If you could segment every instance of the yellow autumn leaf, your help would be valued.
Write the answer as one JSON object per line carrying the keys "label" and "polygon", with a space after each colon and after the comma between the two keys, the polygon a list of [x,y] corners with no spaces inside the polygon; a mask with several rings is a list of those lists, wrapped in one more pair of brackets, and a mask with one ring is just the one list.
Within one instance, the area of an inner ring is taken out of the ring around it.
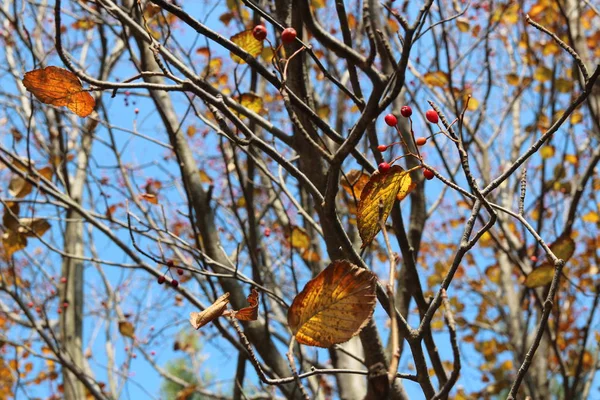
{"label": "yellow autumn leaf", "polygon": [[578,157],[572,154],[569,154],[565,155],[565,162],[575,165],[579,164],[578,163]]}
{"label": "yellow autumn leaf", "polygon": [[129,321],[119,321],[118,323],[118,327],[119,331],[124,337],[135,338],[135,334],[134,333],[135,329],[133,324]]}
{"label": "yellow autumn leaf", "polygon": [[445,87],[449,82],[447,74],[441,71],[437,71],[433,72],[428,72],[423,75],[423,79],[426,84],[433,87]]}
{"label": "yellow autumn leaf", "polygon": [[556,90],[560,93],[569,93],[573,91],[573,81],[568,79],[562,78],[557,78],[555,84]]}
{"label": "yellow autumn leaf", "polygon": [[543,160],[544,159],[548,159],[554,156],[555,152],[555,150],[554,146],[550,145],[544,145],[540,150],[540,154]]}
{"label": "yellow autumn leaf", "polygon": [[253,93],[244,93],[239,97],[238,101],[242,106],[257,114],[261,112],[263,108],[263,98]]}
{"label": "yellow autumn leaf", "polygon": [[37,99],[43,103],[58,106],[65,106],[81,117],[85,117],[92,113],[95,106],[95,101],[91,94],[83,89],[82,85],[78,77],[74,73],[62,68],[51,66],[27,72],[22,81],[27,90],[33,94]]}
{"label": "yellow autumn leaf", "polygon": [[[362,249],[370,244],[380,230],[380,219],[386,220],[390,213],[397,195],[401,193],[405,196],[414,188],[416,184],[412,182],[409,172],[405,171],[401,167],[394,165],[390,170],[385,173],[379,173],[377,170],[372,176],[362,191],[357,213],[357,223],[360,236],[362,240]],[[383,204],[380,209],[380,202]]]}
{"label": "yellow autumn leaf", "polygon": [[505,78],[508,84],[513,86],[517,86],[518,85],[520,80],[518,75],[514,73],[510,73],[505,75]]}
{"label": "yellow autumn leaf", "polygon": [[552,265],[548,263],[544,263],[544,264],[533,270],[527,277],[524,283],[526,287],[530,288],[534,288],[543,286],[548,285],[552,281],[555,269]]}
{"label": "yellow autumn leaf", "polygon": [[600,217],[597,212],[590,211],[589,213],[585,214],[582,218],[583,221],[586,222],[596,223],[600,222]]}
{"label": "yellow autumn leaf", "polygon": [[534,79],[540,82],[545,82],[549,81],[552,77],[552,70],[546,67],[542,66],[541,66],[537,68],[536,69],[533,76]]}
{"label": "yellow autumn leaf", "polygon": [[456,19],[456,24],[460,32],[468,32],[470,27],[470,24],[468,19],[463,17],[460,17]]}
{"label": "yellow autumn leaf", "polygon": [[360,332],[372,316],[376,302],[376,276],[371,272],[352,264],[346,260],[336,260],[314,278],[308,282],[302,291],[297,295],[288,311],[288,324],[297,341],[303,344],[325,348],[347,341]]}
{"label": "yellow autumn leaf", "polygon": [[275,54],[272,47],[268,46],[266,47],[264,47],[261,53],[261,57],[267,62],[270,64],[272,61],[275,55]]}
{"label": "yellow autumn leaf", "polygon": [[[252,29],[243,31],[231,37],[230,40],[238,46],[248,53],[253,57],[258,57],[262,53],[263,47],[263,41],[258,40],[253,36]],[[233,61],[239,64],[243,64],[246,62],[241,58],[232,53],[229,53]]]}
{"label": "yellow autumn leaf", "polygon": [[20,218],[18,232],[26,237],[34,237],[41,236],[50,229],[51,226],[46,219],[35,217],[37,218]]}
{"label": "yellow autumn leaf", "polygon": [[583,115],[582,113],[578,111],[574,111],[571,115],[570,119],[570,123],[574,125],[578,124],[579,123],[583,120]]}
{"label": "yellow autumn leaf", "polygon": [[294,226],[291,231],[289,240],[292,247],[299,249],[306,249],[310,247],[310,238],[306,231],[302,227]]}
{"label": "yellow autumn leaf", "polygon": [[306,249],[301,255],[302,259],[308,262],[317,262],[321,260],[319,253],[311,249]]}
{"label": "yellow autumn leaf", "polygon": [[549,247],[557,258],[564,260],[565,262],[569,260],[573,255],[575,251],[575,241],[568,235],[563,234],[561,237],[557,238],[555,242],[552,243]]}
{"label": "yellow autumn leaf", "polygon": [[325,105],[318,106],[316,111],[318,115],[321,119],[328,119],[331,113],[331,110],[329,106]]}

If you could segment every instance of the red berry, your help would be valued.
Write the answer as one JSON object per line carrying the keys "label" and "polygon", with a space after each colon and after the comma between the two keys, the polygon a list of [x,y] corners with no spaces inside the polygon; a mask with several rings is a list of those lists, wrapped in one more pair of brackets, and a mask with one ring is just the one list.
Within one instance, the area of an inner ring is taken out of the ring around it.
{"label": "red berry", "polygon": [[158,284],[162,284],[164,283],[166,279],[165,280],[165,276],[160,276],[158,279]]}
{"label": "red berry", "polygon": [[530,258],[530,259],[532,263],[536,263],[538,260],[536,256],[534,255],[533,254]]}
{"label": "red berry", "polygon": [[435,176],[433,172],[429,169],[423,169],[423,174],[426,179],[429,180],[433,179]]}
{"label": "red berry", "polygon": [[139,114],[139,108],[135,108],[134,111],[135,114]]}
{"label": "red berry", "polygon": [[61,314],[62,313],[62,309],[59,308],[57,311],[58,314]]}
{"label": "red berry", "polygon": [[184,272],[183,270],[179,268],[178,270],[177,268],[177,274],[181,276],[182,274],[183,276]]}
{"label": "red berry", "polygon": [[284,29],[281,35],[281,39],[283,43],[287,44],[291,43],[296,39],[297,33],[295,29],[293,28],[287,28],[285,29]]}
{"label": "red berry", "polygon": [[397,122],[397,117],[393,114],[389,113],[391,114],[387,114],[384,118],[385,122],[388,126],[396,126]]}
{"label": "red berry", "polygon": [[410,117],[412,114],[412,110],[410,106],[402,106],[400,111],[402,116],[406,118]]}
{"label": "red berry", "polygon": [[379,164],[378,169],[381,174],[385,173],[389,171],[391,167],[387,162],[383,162]]}
{"label": "red berry", "polygon": [[69,302],[66,301],[62,303],[64,304],[62,305],[65,310],[69,305]]}
{"label": "red berry", "polygon": [[263,25],[256,25],[253,30],[253,35],[256,40],[262,41],[265,39],[267,35],[267,31],[265,26]]}
{"label": "red berry", "polygon": [[381,152],[385,152],[387,150],[388,146],[384,145],[379,145],[377,148],[378,151]]}
{"label": "red berry", "polygon": [[415,142],[417,146],[422,146],[426,144],[427,142],[427,138],[423,137],[418,137],[420,138],[416,138]]}
{"label": "red berry", "polygon": [[168,260],[166,263],[167,267],[170,268],[174,267],[174,261],[172,260]]}
{"label": "red berry", "polygon": [[177,288],[179,284],[180,283],[176,280],[174,278],[171,282],[171,286],[175,288]]}
{"label": "red berry", "polygon": [[425,112],[427,113],[425,115],[427,120],[431,123],[435,123],[434,124],[438,123],[439,118],[437,113],[435,110],[431,109]]}
{"label": "red berry", "polygon": [[67,282],[67,278],[65,277],[61,277],[60,281],[61,283],[65,283]]}
{"label": "red berry", "polygon": [[32,308],[34,306],[33,302],[29,302],[27,305],[28,308]]}
{"label": "red berry", "polygon": [[264,235],[265,237],[269,237],[271,233],[271,229],[269,228],[265,228],[264,231]]}
{"label": "red berry", "polygon": [[156,354],[156,352],[155,351],[151,351],[150,355],[151,354],[153,356],[157,355]]}

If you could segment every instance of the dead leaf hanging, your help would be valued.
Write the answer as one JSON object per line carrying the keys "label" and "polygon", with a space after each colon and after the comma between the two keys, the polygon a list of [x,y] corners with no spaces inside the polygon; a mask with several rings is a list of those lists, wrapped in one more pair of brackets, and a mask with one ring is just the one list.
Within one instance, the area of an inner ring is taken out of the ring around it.
{"label": "dead leaf hanging", "polygon": [[193,327],[197,330],[201,327],[205,325],[222,315],[226,308],[229,301],[230,292],[227,292],[221,296],[210,306],[203,311],[199,312],[190,312],[190,322]]}
{"label": "dead leaf hanging", "polygon": [[297,295],[288,311],[288,324],[299,343],[320,347],[329,347],[335,344],[346,342],[361,331],[363,327],[367,324],[373,313],[376,301],[376,276],[370,271],[360,268],[346,260],[336,260],[314,278],[308,282],[302,291]]}
{"label": "dead leaf hanging", "polygon": [[257,290],[253,288],[250,294],[247,298],[247,300],[250,306],[241,309],[237,311],[233,310],[227,310],[222,314],[226,316],[231,316],[239,320],[246,321],[253,321],[257,320],[258,316],[259,294]]}
{"label": "dead leaf hanging", "polygon": [[27,72],[22,81],[27,90],[33,94],[38,100],[46,104],[57,106],[65,106],[81,117],[86,117],[91,114],[95,106],[95,101],[91,94],[83,89],[82,85],[78,77],[71,72],[65,69],[53,66],[48,67]]}

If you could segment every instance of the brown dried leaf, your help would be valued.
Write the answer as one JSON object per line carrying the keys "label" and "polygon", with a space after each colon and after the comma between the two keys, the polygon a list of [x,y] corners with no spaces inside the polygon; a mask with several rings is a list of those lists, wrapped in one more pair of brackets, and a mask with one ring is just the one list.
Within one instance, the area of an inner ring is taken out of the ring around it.
{"label": "brown dried leaf", "polygon": [[532,271],[527,277],[524,283],[526,287],[530,288],[534,288],[544,286],[550,284],[553,278],[554,273],[555,269],[550,263],[545,263],[540,266]]}
{"label": "brown dried leaf", "polygon": [[193,327],[197,330],[201,327],[207,324],[216,318],[222,315],[225,310],[229,300],[230,293],[228,292],[220,297],[210,306],[203,311],[199,312],[190,312],[190,322]]}
{"label": "brown dried leaf", "polygon": [[288,311],[288,324],[299,343],[320,347],[329,347],[335,344],[346,342],[361,331],[363,327],[367,324],[373,313],[376,301],[376,276],[371,272],[352,264],[346,260],[336,260],[314,278],[308,282],[302,291],[297,295]]}
{"label": "brown dried leaf", "polygon": [[233,310],[231,311],[227,310],[223,312],[223,315],[232,316],[238,320],[247,321],[253,321],[257,320],[258,316],[259,294],[257,290],[253,288],[250,294],[247,298],[247,300],[250,306],[243,308],[238,311]]}
{"label": "brown dried leaf", "polygon": [[134,325],[129,321],[119,321],[118,323],[118,327],[119,331],[123,336],[131,338],[135,338],[134,329],[135,331]]}
{"label": "brown dried leaf", "polygon": [[[405,171],[401,167],[394,165],[388,172],[384,173],[375,172],[371,177],[369,181],[362,191],[357,214],[357,223],[362,242],[361,249],[370,244],[380,230],[380,219],[387,220],[398,194],[403,198],[414,189],[416,184],[412,182],[409,172]],[[381,211],[379,205],[381,200],[382,206]]]}
{"label": "brown dried leaf", "polygon": [[27,89],[40,101],[46,104],[50,104],[56,106],[65,106],[81,117],[85,117],[92,113],[95,106],[95,101],[91,94],[83,89],[81,82],[76,75],[66,69],[50,66],[43,69],[34,70],[26,73],[22,82]]}

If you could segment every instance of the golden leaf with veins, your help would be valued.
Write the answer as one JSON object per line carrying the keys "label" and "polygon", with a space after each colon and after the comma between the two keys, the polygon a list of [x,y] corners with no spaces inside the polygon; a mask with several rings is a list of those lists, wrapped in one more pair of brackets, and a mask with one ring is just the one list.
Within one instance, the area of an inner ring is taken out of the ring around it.
{"label": "golden leaf with veins", "polygon": [[[255,58],[262,53],[263,47],[263,41],[255,39],[253,35],[252,30],[247,30],[239,33],[231,37],[230,40],[245,51]],[[233,61],[239,64],[244,64],[245,62],[243,59],[232,53],[229,53]]]}
{"label": "golden leaf with veins", "polygon": [[85,117],[92,113],[95,106],[95,101],[91,94],[83,89],[82,85],[78,77],[68,70],[62,68],[51,66],[45,67],[47,68],[30,71],[26,73],[22,81],[27,90],[33,94],[40,101],[46,104],[57,106],[65,106],[81,117]]}
{"label": "golden leaf with veins", "polygon": [[[367,183],[362,191],[357,213],[357,223],[362,243],[361,249],[370,244],[380,230],[380,218],[385,221],[389,215],[396,199],[400,200],[404,198],[413,190],[416,185],[412,180],[408,171],[403,170],[401,167],[394,165],[388,172],[384,173],[375,172]],[[380,210],[380,200],[383,205]]]}
{"label": "golden leaf with veins", "polygon": [[347,341],[360,332],[372,316],[376,302],[376,276],[370,271],[360,268],[346,260],[336,260],[314,278],[308,282],[302,291],[297,295],[288,311],[288,324],[298,342],[305,344],[324,348]]}

